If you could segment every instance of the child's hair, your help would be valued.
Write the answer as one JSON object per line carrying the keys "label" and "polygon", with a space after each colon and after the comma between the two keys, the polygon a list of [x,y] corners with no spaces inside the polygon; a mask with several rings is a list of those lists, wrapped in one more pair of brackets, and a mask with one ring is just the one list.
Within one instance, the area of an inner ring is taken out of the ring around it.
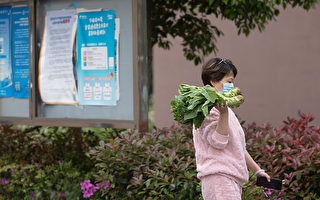
{"label": "child's hair", "polygon": [[233,72],[234,77],[236,77],[237,73],[237,70],[230,60],[226,59],[217,58],[213,58],[203,65],[202,69],[202,73],[201,75],[203,84],[206,85],[211,85],[210,81],[217,82],[221,81],[225,75],[231,72]]}

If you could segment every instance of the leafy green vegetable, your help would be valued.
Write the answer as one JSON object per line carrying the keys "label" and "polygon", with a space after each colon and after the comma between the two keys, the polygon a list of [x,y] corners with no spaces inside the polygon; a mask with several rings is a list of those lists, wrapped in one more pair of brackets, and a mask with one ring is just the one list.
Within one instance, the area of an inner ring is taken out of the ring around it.
{"label": "leafy green vegetable", "polygon": [[236,87],[231,90],[224,93],[223,92],[223,96],[228,97],[228,98],[233,97],[239,95],[241,95],[241,92],[239,88],[237,87]]}
{"label": "leafy green vegetable", "polygon": [[236,87],[229,91],[221,94],[217,92],[214,88],[208,85],[202,87],[192,86],[185,84],[181,84],[178,90],[180,95],[175,97],[170,103],[171,111],[174,115],[174,119],[184,125],[190,124],[194,124],[196,128],[200,127],[204,119],[209,116],[210,110],[218,103],[224,106],[227,101],[229,107],[238,107],[244,102],[244,98],[241,94],[240,89]]}

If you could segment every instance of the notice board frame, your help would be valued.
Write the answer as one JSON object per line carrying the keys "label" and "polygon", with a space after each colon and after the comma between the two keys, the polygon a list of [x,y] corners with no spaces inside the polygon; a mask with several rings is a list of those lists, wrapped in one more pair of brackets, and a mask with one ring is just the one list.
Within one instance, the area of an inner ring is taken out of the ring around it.
{"label": "notice board frame", "polygon": [[[147,22],[146,18],[147,14],[146,0],[130,0],[131,5],[128,5],[132,10],[132,68],[133,76],[131,86],[132,84],[133,115],[131,119],[104,119],[103,117],[95,118],[91,116],[90,118],[80,117],[67,117],[47,117],[41,113],[41,104],[43,104],[39,98],[39,92],[37,88],[38,80],[37,70],[39,57],[38,56],[37,32],[37,28],[39,10],[38,9],[40,0],[0,0],[0,6],[10,5],[18,3],[26,3],[29,7],[29,36],[30,46],[29,51],[30,75],[30,83],[29,87],[30,91],[29,100],[29,117],[14,117],[0,116],[0,124],[24,124],[29,125],[52,126],[85,127],[123,128],[135,128],[145,132],[148,127],[148,84],[147,39]],[[96,108],[99,109],[104,108],[101,106]],[[121,31],[120,33],[120,42],[121,40]],[[102,2],[107,0],[101,0]]]}

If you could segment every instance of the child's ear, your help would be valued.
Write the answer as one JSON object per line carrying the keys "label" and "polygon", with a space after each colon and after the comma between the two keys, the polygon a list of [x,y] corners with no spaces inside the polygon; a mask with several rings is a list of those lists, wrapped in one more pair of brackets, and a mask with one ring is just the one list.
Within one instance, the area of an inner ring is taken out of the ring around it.
{"label": "child's ear", "polygon": [[218,92],[218,89],[216,87],[216,82],[215,82],[211,80],[210,79],[210,83],[213,88]]}
{"label": "child's ear", "polygon": [[210,84],[213,86],[215,86],[216,83],[214,81],[210,80]]}

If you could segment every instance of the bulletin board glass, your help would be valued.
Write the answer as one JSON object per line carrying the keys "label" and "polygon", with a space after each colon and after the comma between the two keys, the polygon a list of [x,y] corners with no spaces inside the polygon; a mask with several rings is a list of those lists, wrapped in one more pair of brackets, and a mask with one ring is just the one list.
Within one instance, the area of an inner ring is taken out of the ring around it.
{"label": "bulletin board glass", "polygon": [[[29,9],[29,40],[30,44],[29,53],[29,97],[21,99],[10,97],[0,97],[0,122],[5,123],[17,123],[52,126],[99,127],[137,128],[144,129],[147,125],[148,96],[147,91],[147,65],[146,2],[141,0],[80,0],[76,1],[64,0],[31,0],[27,1],[14,1],[0,2],[0,6],[24,3]],[[114,43],[108,43],[109,39],[101,39],[97,42],[98,46],[89,46],[93,43],[86,36],[93,36],[97,37],[104,34],[109,36],[109,28],[116,39]],[[74,37],[72,51],[54,40],[60,35],[53,35],[61,30],[65,30],[66,34],[62,36],[60,41],[72,42],[67,36]],[[74,74],[74,79],[58,79],[67,75],[60,72],[67,69],[61,66],[68,66],[68,74]],[[68,23],[73,20],[75,15],[77,20],[72,28],[64,28],[58,23]],[[50,54],[49,49],[54,49],[57,44],[56,53]],[[58,90],[71,92],[54,93]],[[104,43],[116,45],[110,45],[103,46]],[[74,98],[67,96],[72,93]],[[111,29],[114,23],[115,30]],[[61,65],[56,64],[61,61]]]}
{"label": "bulletin board glass", "polygon": [[10,121],[11,118],[18,120],[28,121],[31,115],[30,110],[31,106],[30,101],[29,78],[29,27],[29,1],[0,1],[0,94],[0,119],[5,117],[4,121]]}

